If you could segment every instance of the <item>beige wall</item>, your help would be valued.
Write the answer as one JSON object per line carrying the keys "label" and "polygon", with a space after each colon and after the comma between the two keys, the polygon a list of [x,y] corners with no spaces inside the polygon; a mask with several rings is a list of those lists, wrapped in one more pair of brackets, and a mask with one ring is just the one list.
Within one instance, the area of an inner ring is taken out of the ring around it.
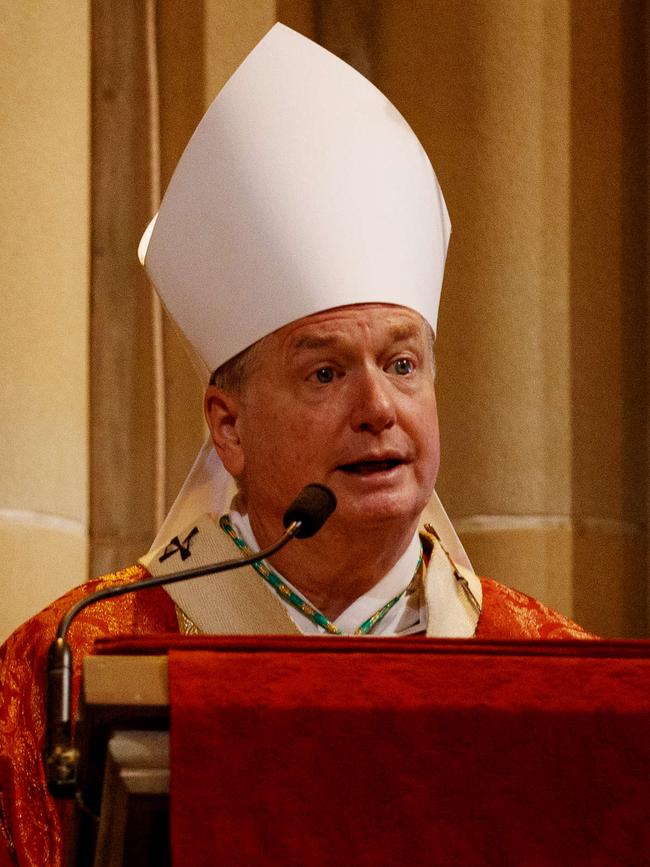
{"label": "beige wall", "polygon": [[642,4],[548,0],[526,3],[497,0],[460,4],[420,2],[378,5],[368,27],[370,76],[399,107],[422,140],[438,173],[454,224],[439,325],[439,389],[443,458],[438,488],[478,570],[532,594],[604,635],[643,635],[646,629],[647,377],[647,248],[645,12]]}
{"label": "beige wall", "polygon": [[[6,628],[85,574],[87,523],[90,527],[90,575],[130,562],[146,547],[156,528],[155,478],[167,505],[171,503],[203,435],[200,389],[173,331],[165,324],[159,353],[154,351],[155,307],[134,255],[139,235],[155,207],[158,166],[163,189],[202,111],[248,51],[277,18],[300,30],[353,64],[384,90],[420,136],[441,180],[454,226],[439,327],[439,393],[444,454],[439,489],[479,570],[533,594],[605,635],[638,635],[646,632],[647,580],[647,132],[644,4],[605,0],[495,0],[377,3],[366,0],[157,0],[155,22],[159,104],[153,105],[148,88],[146,4],[103,0],[92,5],[92,266],[89,375],[85,356],[88,323],[89,15],[87,3],[3,3],[0,72],[0,98],[9,116],[1,131],[2,226],[11,226],[0,251],[6,305],[1,429],[3,468],[0,532],[6,562],[2,582]],[[156,379],[164,384],[165,400],[157,417],[152,396]],[[86,446],[86,414],[90,413],[90,458]]]}
{"label": "beige wall", "polygon": [[438,489],[463,538],[476,569],[537,596],[567,613],[572,613],[572,586],[570,581],[571,437],[571,387],[569,363],[569,128],[570,122],[569,11],[567,2],[519,4],[504,0],[467,4],[464,16],[457,16],[455,3],[440,4],[434,22],[428,4],[386,4],[376,31],[375,80],[400,107],[427,149],[445,193],[454,226],[438,327],[439,395],[443,457]]}
{"label": "beige wall", "polygon": [[0,275],[3,313],[0,352],[2,387],[0,391],[0,505],[0,640],[16,625],[63,591],[84,579],[87,567],[87,364],[89,188],[89,11],[87,2],[49,2],[1,0],[0,7],[0,190]]}

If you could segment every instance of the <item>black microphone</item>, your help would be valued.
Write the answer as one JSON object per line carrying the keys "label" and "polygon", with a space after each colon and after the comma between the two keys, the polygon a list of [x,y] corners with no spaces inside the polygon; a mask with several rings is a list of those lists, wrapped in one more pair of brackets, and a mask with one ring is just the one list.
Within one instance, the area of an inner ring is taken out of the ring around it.
{"label": "black microphone", "polygon": [[336,497],[330,489],[321,484],[309,484],[302,490],[286,511],[283,520],[285,531],[281,537],[269,547],[245,557],[120,585],[105,588],[80,600],[62,617],[58,625],[56,638],[50,646],[47,661],[46,716],[47,721],[44,758],[48,788],[51,794],[60,798],[75,797],[79,754],[72,737],[72,699],[71,688],[73,661],[71,648],[66,640],[67,633],[76,616],[85,608],[99,601],[156,586],[160,586],[239,568],[270,557],[294,538],[312,537],[322,526],[336,507]]}
{"label": "black microphone", "polygon": [[286,529],[294,522],[298,522],[301,526],[294,532],[295,538],[307,538],[312,536],[319,530],[335,509],[337,502],[332,490],[323,485],[314,483],[306,486],[293,501],[285,513],[283,523]]}

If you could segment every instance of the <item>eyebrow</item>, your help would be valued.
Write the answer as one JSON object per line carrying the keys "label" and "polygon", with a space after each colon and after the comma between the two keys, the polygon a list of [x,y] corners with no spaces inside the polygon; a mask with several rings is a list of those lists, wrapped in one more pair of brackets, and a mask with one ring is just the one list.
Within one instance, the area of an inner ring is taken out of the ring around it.
{"label": "eyebrow", "polygon": [[[292,347],[293,351],[304,350],[318,350],[330,348],[342,342],[340,335],[336,333],[328,336],[314,335],[304,335],[296,339]],[[400,324],[393,325],[389,330],[388,337],[393,342],[398,342],[416,337],[421,333],[421,326],[417,323]]]}
{"label": "eyebrow", "polygon": [[397,324],[390,329],[389,335],[394,342],[398,342],[422,335],[422,327],[421,323],[405,323],[403,324]]}
{"label": "eyebrow", "polygon": [[340,342],[336,335],[329,336],[305,335],[296,340],[293,344],[292,348],[294,351],[303,349],[312,350],[317,350],[330,347]]}

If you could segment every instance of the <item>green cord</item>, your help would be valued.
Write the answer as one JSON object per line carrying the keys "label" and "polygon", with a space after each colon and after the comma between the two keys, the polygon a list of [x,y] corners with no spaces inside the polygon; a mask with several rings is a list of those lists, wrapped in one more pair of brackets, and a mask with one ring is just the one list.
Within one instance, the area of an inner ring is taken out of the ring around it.
{"label": "green cord", "polygon": [[[271,570],[261,561],[256,561],[252,565],[257,572],[275,591],[284,600],[314,623],[329,633],[339,635],[343,634],[336,625],[294,591],[275,573]],[[408,586],[385,604],[361,624],[355,631],[354,635],[367,635],[386,615],[393,607],[419,579],[423,568],[423,553],[420,547],[420,553],[413,577]],[[244,541],[236,533],[227,515],[223,515],[220,520],[220,526],[246,556],[253,554]]]}

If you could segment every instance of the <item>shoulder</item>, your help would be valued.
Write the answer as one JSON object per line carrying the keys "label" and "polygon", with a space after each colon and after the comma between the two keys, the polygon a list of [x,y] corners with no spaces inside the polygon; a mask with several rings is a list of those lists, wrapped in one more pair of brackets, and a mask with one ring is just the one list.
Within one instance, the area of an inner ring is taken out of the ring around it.
{"label": "shoulder", "polygon": [[[103,588],[141,580],[149,575],[144,567],[135,565],[90,581],[69,591],[17,629],[0,648],[0,864],[5,853],[13,853],[20,863],[60,864],[61,836],[58,810],[48,794],[40,758],[44,733],[45,674],[47,653],[62,616],[81,599]],[[68,639],[73,652],[74,664],[73,696],[78,697],[81,662],[99,636],[124,633],[168,632],[177,630],[174,604],[162,588],[153,588],[101,602],[84,610],[70,628]]]}
{"label": "shoulder", "polygon": [[590,639],[597,638],[574,622],[531,597],[488,578],[481,578],[483,597],[482,611],[477,628],[476,637],[481,638],[508,639]]}
{"label": "shoulder", "polygon": [[[149,631],[148,627],[165,630],[174,607],[166,593],[158,587],[141,593],[129,594],[110,600],[104,600],[85,609],[71,627],[69,640],[72,646],[84,645],[107,632],[112,633],[134,627],[138,631]],[[32,656],[47,648],[54,637],[60,620],[66,612],[84,598],[100,590],[121,584],[133,583],[148,577],[148,572],[143,566],[136,564],[88,581],[68,591],[26,622],[11,635],[0,648],[0,665],[10,657],[19,658],[25,654]]]}

